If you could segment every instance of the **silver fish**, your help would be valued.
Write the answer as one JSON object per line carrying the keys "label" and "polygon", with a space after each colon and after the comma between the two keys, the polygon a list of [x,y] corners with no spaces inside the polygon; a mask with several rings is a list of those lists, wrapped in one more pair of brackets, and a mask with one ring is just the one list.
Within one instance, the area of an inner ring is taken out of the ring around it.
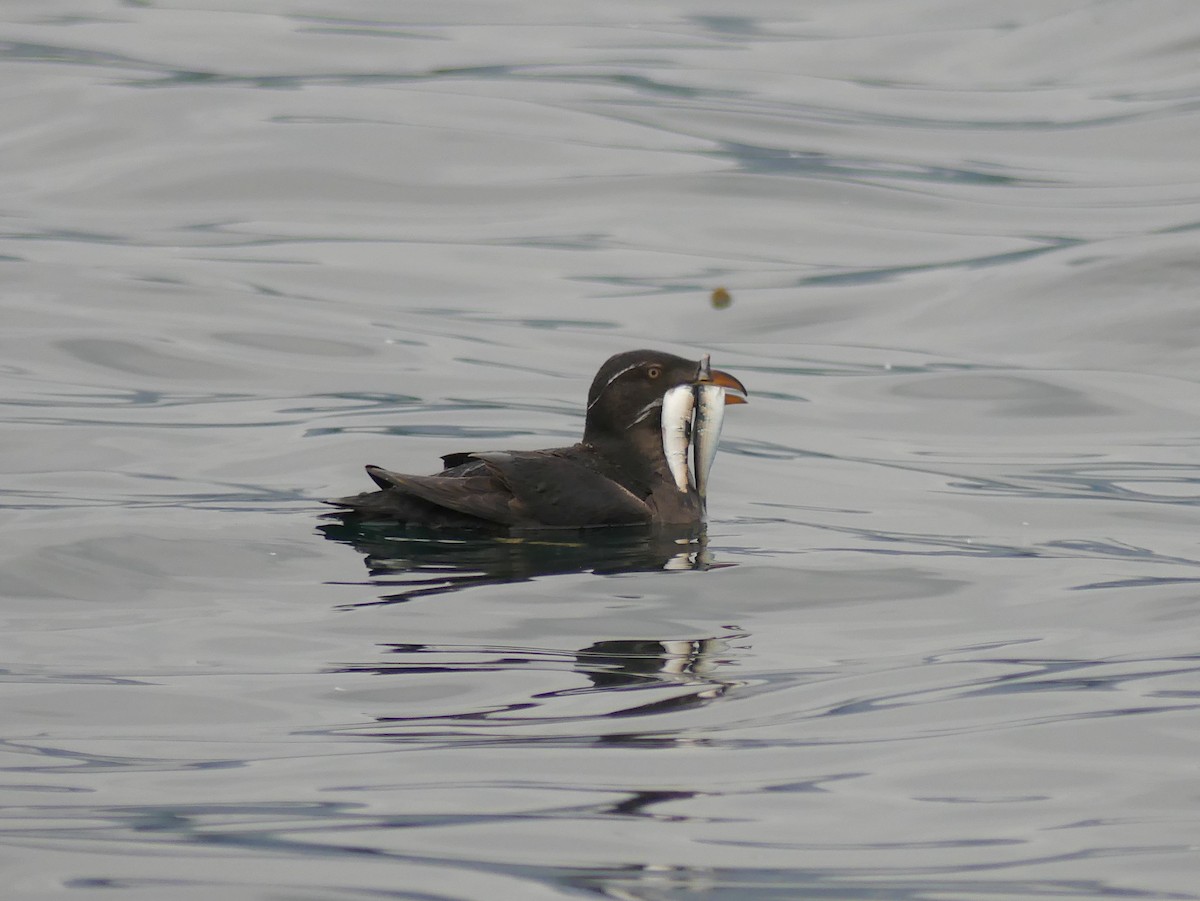
{"label": "silver fish", "polygon": [[717,385],[700,385],[694,387],[697,400],[692,439],[693,468],[696,489],[702,501],[706,500],[706,496],[710,471],[716,456],[725,412],[726,401],[724,388]]}
{"label": "silver fish", "polygon": [[661,429],[664,454],[677,489],[685,493],[692,487],[693,480],[688,465],[688,453],[690,448],[693,412],[695,405],[695,393],[692,385],[679,385],[667,391],[662,400]]}

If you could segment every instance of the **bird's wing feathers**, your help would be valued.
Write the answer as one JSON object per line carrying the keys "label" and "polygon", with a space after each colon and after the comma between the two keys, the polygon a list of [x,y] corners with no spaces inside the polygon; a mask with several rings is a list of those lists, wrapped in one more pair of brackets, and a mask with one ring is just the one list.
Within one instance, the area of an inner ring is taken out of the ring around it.
{"label": "bird's wing feathers", "polygon": [[479,453],[471,455],[485,463],[505,484],[529,519],[547,526],[609,525],[646,522],[653,516],[648,505],[622,486],[605,476],[559,453],[542,451]]}
{"label": "bird's wing feathers", "polygon": [[402,492],[447,509],[505,526],[550,527],[644,523],[653,516],[647,504],[619,484],[579,463],[553,452],[535,451],[458,454],[450,454],[443,459],[451,469],[479,462],[480,473],[472,466],[467,473],[412,476],[368,465],[367,472],[380,488]]}
{"label": "bird's wing feathers", "polygon": [[393,472],[374,466],[367,466],[367,472],[380,488],[396,490],[413,495],[430,503],[501,525],[514,525],[519,519],[512,493],[491,474],[465,477],[417,476]]}

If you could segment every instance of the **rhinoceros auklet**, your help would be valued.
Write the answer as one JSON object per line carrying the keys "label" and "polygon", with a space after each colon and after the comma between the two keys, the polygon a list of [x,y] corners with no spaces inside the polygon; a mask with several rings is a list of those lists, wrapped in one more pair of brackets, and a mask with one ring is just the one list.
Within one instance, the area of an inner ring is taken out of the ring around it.
{"label": "rhinoceros auklet", "polygon": [[746,388],[731,374],[710,368],[708,355],[698,362],[650,349],[615,354],[599,368],[589,391],[583,440],[573,446],[546,450],[454,453],[443,456],[444,471],[430,476],[413,476],[369,465],[365,468],[380,490],[328,501],[355,518],[398,522],[435,528],[477,528],[519,530],[626,525],[691,525],[703,522],[708,482],[726,403],[745,403]]}

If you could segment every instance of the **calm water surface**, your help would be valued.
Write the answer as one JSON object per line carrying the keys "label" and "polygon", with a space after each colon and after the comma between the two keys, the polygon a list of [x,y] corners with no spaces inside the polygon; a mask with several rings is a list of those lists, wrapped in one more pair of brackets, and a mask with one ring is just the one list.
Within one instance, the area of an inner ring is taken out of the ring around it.
{"label": "calm water surface", "polygon": [[[0,549],[0,868],[11,899],[753,899],[1200,899],[1200,303],[1200,5],[1188,0],[885,0],[645,4],[139,0],[13,0],[0,9],[0,420],[4,539]],[[608,354],[645,345],[712,359],[751,387],[752,404],[729,411],[705,547],[620,535],[484,542],[341,528],[315,502],[368,487],[362,463],[429,472],[442,452],[566,444],[580,433],[587,382]],[[734,302],[718,310],[708,296],[723,285]]]}

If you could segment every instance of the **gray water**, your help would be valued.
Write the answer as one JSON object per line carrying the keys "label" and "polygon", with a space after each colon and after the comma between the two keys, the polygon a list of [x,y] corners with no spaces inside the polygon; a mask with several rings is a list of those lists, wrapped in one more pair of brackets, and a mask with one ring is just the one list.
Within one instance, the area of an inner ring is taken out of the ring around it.
{"label": "gray water", "polygon": [[[9,898],[148,899],[811,899],[1200,898],[1200,457],[1200,5],[1190,0],[884,0],[451,3],[307,0],[8,0],[0,11],[0,443],[4,536],[0,551],[0,873]],[[542,542],[437,541],[331,526],[317,500],[369,488],[362,463],[429,473],[447,451],[543,447],[576,439],[589,378],[608,354],[644,345],[712,359],[748,384],[752,403],[731,409],[713,479],[707,549],[593,538]]]}

